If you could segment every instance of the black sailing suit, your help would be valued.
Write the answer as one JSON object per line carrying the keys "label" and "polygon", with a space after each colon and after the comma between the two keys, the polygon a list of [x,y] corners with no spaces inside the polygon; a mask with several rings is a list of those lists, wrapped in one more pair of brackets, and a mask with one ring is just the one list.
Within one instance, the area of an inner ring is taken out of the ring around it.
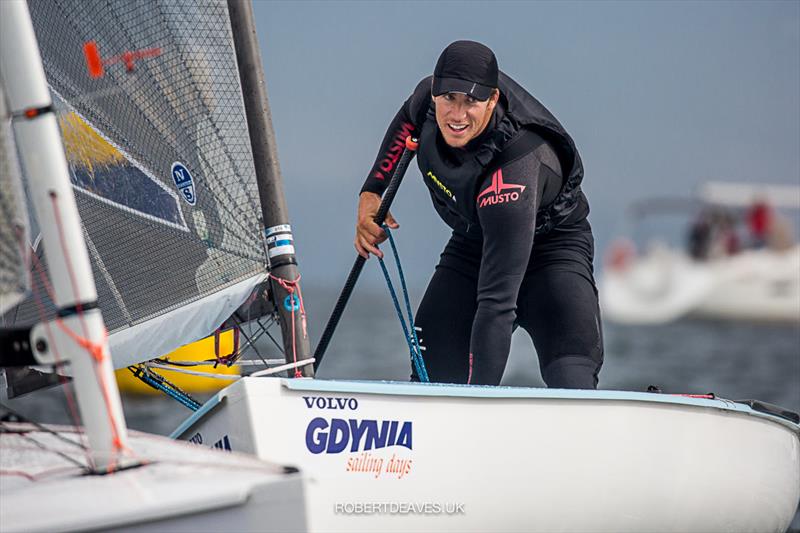
{"label": "black sailing suit", "polygon": [[[419,137],[418,164],[438,214],[453,230],[417,312],[415,323],[424,350],[423,356],[431,381],[496,385],[500,382],[508,359],[512,332],[520,325],[533,337],[543,378],[549,387],[595,389],[604,357],[596,287],[593,276],[593,238],[587,218],[589,207],[580,187],[583,175],[582,163],[572,139],[545,107],[501,71],[499,78],[500,99],[486,130],[460,150],[446,145],[437,126],[431,95],[431,76],[422,80],[391,122],[376,161],[361,191],[383,194],[408,134]],[[412,379],[418,379],[412,367]]]}

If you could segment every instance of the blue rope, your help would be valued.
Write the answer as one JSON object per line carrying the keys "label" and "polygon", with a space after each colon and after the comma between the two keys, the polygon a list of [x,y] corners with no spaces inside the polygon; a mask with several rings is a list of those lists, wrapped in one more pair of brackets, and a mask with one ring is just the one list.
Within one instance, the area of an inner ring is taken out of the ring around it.
{"label": "blue rope", "polygon": [[187,397],[179,392],[166,386],[154,379],[148,376],[142,372],[142,373],[135,375],[142,381],[154,388],[163,392],[191,410],[196,411],[202,406],[192,399]]}
{"label": "blue rope", "polygon": [[410,351],[412,361],[415,367],[418,376],[422,382],[429,382],[428,376],[414,324],[412,312],[406,284],[398,252],[395,243],[388,226],[384,224],[382,227],[386,233],[394,256],[402,288],[406,310],[408,315],[408,325],[403,316],[396,292],[383,259],[379,257],[379,262],[382,270]]}

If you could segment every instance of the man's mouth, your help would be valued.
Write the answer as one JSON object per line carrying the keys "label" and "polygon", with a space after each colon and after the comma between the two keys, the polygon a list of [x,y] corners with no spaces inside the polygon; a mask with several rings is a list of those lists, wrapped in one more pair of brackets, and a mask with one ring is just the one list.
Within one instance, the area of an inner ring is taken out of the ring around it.
{"label": "man's mouth", "polygon": [[458,134],[463,132],[467,129],[468,125],[464,124],[456,124],[449,123],[448,128],[453,132]]}

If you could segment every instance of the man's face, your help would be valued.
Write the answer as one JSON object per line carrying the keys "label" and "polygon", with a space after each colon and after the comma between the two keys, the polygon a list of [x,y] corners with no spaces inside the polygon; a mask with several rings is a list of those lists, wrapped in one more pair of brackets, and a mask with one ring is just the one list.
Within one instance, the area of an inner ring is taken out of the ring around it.
{"label": "man's face", "polygon": [[470,96],[460,93],[447,93],[432,97],[435,104],[436,120],[444,139],[449,146],[457,148],[463,147],[470,141],[482,133],[491,119],[492,113],[499,97],[499,93],[495,90],[487,101],[480,101]]}

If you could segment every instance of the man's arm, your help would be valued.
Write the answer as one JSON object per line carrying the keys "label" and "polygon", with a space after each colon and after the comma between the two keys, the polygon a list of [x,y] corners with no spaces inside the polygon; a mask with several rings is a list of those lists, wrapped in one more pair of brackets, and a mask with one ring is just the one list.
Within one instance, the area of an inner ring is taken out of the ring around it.
{"label": "man's arm", "polygon": [[416,134],[418,128],[413,123],[409,111],[411,97],[400,109],[393,119],[388,128],[382,142],[376,159],[362,187],[361,192],[369,192],[382,195],[388,185],[394,170],[405,148],[405,141],[408,136]]}
{"label": "man's arm", "polygon": [[[406,137],[417,135],[421,125],[414,123],[418,121],[416,116],[430,100],[430,77],[422,80],[394,117],[387,130],[375,161],[361,189],[358,206],[356,230],[354,245],[359,255],[367,259],[370,253],[382,258],[382,254],[376,246],[386,239],[385,233],[373,220],[381,202],[381,196],[386,189],[405,147]],[[386,218],[386,224],[393,229],[400,227],[389,212]]]}
{"label": "man's arm", "polygon": [[541,183],[556,172],[542,162],[539,151],[552,149],[543,144],[534,151],[498,169],[483,182],[476,199],[478,216],[483,234],[483,247],[477,294],[477,309],[473,323],[470,347],[470,383],[498,385],[501,380],[509,353],[518,295],[532,252],[537,212],[540,202]]}
{"label": "man's arm", "polygon": [[430,94],[432,77],[428,76],[419,82],[411,95],[405,102],[393,119],[388,128],[382,142],[376,159],[362,187],[361,192],[371,192],[381,196],[388,185],[395,167],[405,147],[405,140],[410,135],[417,136],[421,126],[418,122],[422,119],[421,114],[429,107],[431,98]]}

